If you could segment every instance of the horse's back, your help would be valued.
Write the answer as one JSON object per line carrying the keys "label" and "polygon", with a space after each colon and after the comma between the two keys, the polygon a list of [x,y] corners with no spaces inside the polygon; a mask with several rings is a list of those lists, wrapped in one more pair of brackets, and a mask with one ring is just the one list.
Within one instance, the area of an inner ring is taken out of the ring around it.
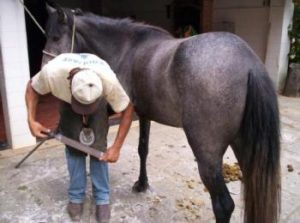
{"label": "horse's back", "polygon": [[232,97],[232,94],[242,94],[241,96],[245,98],[246,95],[245,88],[250,70],[255,69],[265,69],[263,64],[247,44],[237,36],[233,34],[222,32],[216,32],[212,33],[207,33],[192,37],[181,43],[176,52],[173,59],[172,70],[172,77],[177,83],[178,87],[181,92],[181,95],[185,93],[190,94],[193,88],[194,94],[205,97],[215,97],[214,100],[223,100],[227,97]]}
{"label": "horse's back", "polygon": [[[197,80],[202,81],[211,81],[211,84],[218,81],[223,82],[230,82],[234,79],[235,80],[241,76],[246,76],[249,70],[253,68],[253,66],[262,66],[258,58],[255,54],[245,42],[235,35],[233,34],[222,32],[214,32],[210,33],[207,33],[191,37],[182,42],[178,48],[175,56],[174,57],[174,71],[179,67],[184,72],[189,72],[188,76],[196,81]],[[205,83],[202,83],[206,86],[209,86]]]}

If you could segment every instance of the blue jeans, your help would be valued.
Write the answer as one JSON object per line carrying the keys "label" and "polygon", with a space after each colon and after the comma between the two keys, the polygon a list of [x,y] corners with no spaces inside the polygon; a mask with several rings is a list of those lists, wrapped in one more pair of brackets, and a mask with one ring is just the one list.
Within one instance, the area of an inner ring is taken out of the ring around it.
{"label": "blue jeans", "polygon": [[[70,179],[70,183],[68,191],[69,201],[73,203],[83,203],[85,197],[86,185],[86,158],[85,154],[71,153],[67,145],[66,150],[66,156],[68,168]],[[108,166],[107,162],[99,161],[98,159],[91,157],[90,160],[90,174],[92,182],[93,195],[96,205],[109,204],[109,185]]]}

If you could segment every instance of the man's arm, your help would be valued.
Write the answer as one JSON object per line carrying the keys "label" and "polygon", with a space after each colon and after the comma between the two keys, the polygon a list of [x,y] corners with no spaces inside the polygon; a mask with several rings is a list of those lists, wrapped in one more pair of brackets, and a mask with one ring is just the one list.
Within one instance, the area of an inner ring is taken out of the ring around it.
{"label": "man's arm", "polygon": [[37,106],[39,99],[39,94],[36,92],[34,90],[31,85],[31,81],[29,81],[27,85],[25,97],[27,109],[28,117],[28,124],[32,135],[37,137],[44,138],[48,136],[44,133],[51,131],[45,127],[40,123],[36,121],[36,114]]}
{"label": "man's arm", "polygon": [[121,119],[117,135],[113,144],[101,158],[100,156],[100,160],[110,162],[115,162],[118,160],[121,148],[123,144],[128,132],[131,125],[133,113],[134,111],[133,105],[130,102],[129,104],[125,110],[121,113]]}

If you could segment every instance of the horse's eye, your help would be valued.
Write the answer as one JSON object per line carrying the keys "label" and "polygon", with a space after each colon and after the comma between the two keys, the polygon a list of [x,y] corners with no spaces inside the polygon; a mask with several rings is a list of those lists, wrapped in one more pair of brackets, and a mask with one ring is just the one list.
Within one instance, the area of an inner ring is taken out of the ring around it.
{"label": "horse's eye", "polygon": [[59,37],[58,36],[54,36],[53,38],[53,42],[54,40],[55,42],[59,40]]}

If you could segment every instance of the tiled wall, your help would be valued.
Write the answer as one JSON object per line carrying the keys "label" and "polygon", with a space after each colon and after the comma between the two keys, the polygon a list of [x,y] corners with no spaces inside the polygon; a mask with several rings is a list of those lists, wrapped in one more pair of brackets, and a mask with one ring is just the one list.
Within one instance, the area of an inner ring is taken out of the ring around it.
{"label": "tiled wall", "polygon": [[0,33],[3,70],[4,71],[1,76],[1,90],[2,94],[4,115],[8,142],[11,148],[18,148],[34,144],[36,139],[31,136],[28,128],[26,107],[24,98],[26,85],[29,79],[29,72],[27,48],[26,32],[23,7],[18,0],[0,0]]}

